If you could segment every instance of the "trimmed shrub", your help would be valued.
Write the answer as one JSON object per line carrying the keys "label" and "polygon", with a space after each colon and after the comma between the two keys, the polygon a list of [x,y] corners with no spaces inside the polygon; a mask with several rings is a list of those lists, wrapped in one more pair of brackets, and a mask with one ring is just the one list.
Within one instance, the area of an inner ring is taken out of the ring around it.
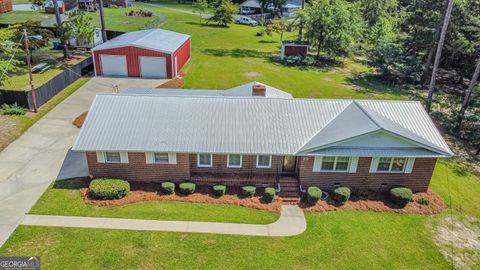
{"label": "trimmed shrub", "polygon": [[171,182],[162,182],[161,185],[162,192],[164,192],[166,194],[174,194],[175,190],[175,184]]}
{"label": "trimmed shrub", "polygon": [[320,199],[322,195],[322,193],[321,189],[315,186],[312,186],[307,189],[307,201],[308,203],[313,205],[317,203]]}
{"label": "trimmed shrub", "polygon": [[342,204],[349,200],[351,193],[350,189],[347,187],[340,187],[335,189],[333,195],[333,199],[337,202]]}
{"label": "trimmed shrub", "polygon": [[108,200],[119,199],[124,197],[129,194],[130,189],[130,185],[127,181],[118,179],[114,179],[100,178],[101,179],[96,179],[90,182],[89,187],[89,196],[94,199],[104,200]]}
{"label": "trimmed shrub", "polygon": [[275,200],[275,196],[276,192],[274,188],[268,187],[267,189],[266,187],[263,196],[263,200],[267,203],[271,203]]}
{"label": "trimmed shrub", "polygon": [[182,183],[179,185],[179,189],[182,194],[187,195],[193,194],[195,191],[195,187],[197,186],[193,183],[185,182],[186,183]]}
{"label": "trimmed shrub", "polygon": [[422,198],[419,198],[415,201],[418,203],[422,205],[429,205],[429,199],[424,197],[420,197]]}
{"label": "trimmed shrub", "polygon": [[256,187],[254,186],[243,186],[242,188],[242,192],[243,196],[248,197],[253,197],[255,195],[256,191]]}
{"label": "trimmed shrub", "polygon": [[411,189],[403,187],[398,187],[390,189],[390,197],[393,202],[399,205],[405,205],[412,200],[413,194],[411,190]]}
{"label": "trimmed shrub", "polygon": [[226,190],[226,186],[224,185],[216,185],[214,186],[213,187],[213,192],[214,196],[219,197],[220,197],[224,195],[225,195]]}

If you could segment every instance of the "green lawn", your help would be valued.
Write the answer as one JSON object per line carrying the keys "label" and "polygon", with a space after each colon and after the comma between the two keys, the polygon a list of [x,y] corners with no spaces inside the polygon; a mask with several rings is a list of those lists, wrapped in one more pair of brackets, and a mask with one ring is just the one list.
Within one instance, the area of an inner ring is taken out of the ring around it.
{"label": "green lawn", "polygon": [[[172,8],[180,9],[192,12],[195,12],[195,10],[192,4],[190,3],[178,3],[178,1],[176,0],[151,0],[150,3],[164,6]],[[207,13],[212,13],[212,9],[208,9]]]}
{"label": "green lawn", "polygon": [[[287,67],[274,60],[279,57],[280,43],[278,35],[257,37],[256,33],[260,31],[260,27],[252,27],[232,24],[228,29],[200,24],[196,16],[154,7],[147,7],[165,15],[167,19],[162,28],[192,35],[192,55],[189,63],[184,69],[186,76],[185,88],[198,88],[225,89],[252,81],[260,81],[291,93],[296,97],[327,98],[361,98],[384,99],[400,99],[404,98],[399,91],[385,85],[368,75],[363,79],[354,79],[356,73],[372,74],[371,70],[360,64],[347,60],[344,67],[336,67],[322,70],[316,69],[301,69],[294,67]],[[287,33],[285,38],[294,38],[294,33]],[[352,82],[359,87],[351,86]]]}
{"label": "green lawn", "polygon": [[81,186],[81,180],[67,180],[65,181],[58,181],[49,187],[29,213],[34,214],[58,215],[81,216],[106,217],[127,218],[149,219],[172,220],[205,221],[220,222],[248,223],[259,224],[268,224],[277,220],[279,216],[277,213],[267,212],[239,206],[227,205],[200,204],[177,202],[149,202],[137,203],[119,207],[113,207],[109,208],[92,206],[84,203],[80,195],[79,189]]}
{"label": "green lawn", "polygon": [[29,0],[13,0],[13,4],[15,5],[20,4],[31,4],[31,1]]}
{"label": "green lawn", "polygon": [[24,22],[28,20],[37,21],[43,21],[54,18],[54,14],[48,14],[46,13],[42,10],[37,10],[35,11],[11,11],[6,13],[0,14],[0,24],[12,24]]}
{"label": "green lawn", "polygon": [[432,243],[431,234],[425,227],[426,217],[421,216],[354,212],[333,212],[326,214],[307,214],[308,230],[304,234],[294,237],[258,237],[158,232],[147,232],[112,230],[38,227],[21,226],[0,250],[1,256],[41,255],[42,267],[46,269],[185,269],[347,269],[449,269],[448,264]]}

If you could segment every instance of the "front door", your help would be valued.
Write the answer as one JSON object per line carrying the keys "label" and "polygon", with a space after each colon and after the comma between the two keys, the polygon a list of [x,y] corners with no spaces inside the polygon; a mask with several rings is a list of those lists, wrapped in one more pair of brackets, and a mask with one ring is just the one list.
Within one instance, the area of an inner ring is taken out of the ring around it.
{"label": "front door", "polygon": [[283,163],[283,167],[282,171],[285,172],[289,172],[291,173],[296,171],[296,156],[284,156]]}

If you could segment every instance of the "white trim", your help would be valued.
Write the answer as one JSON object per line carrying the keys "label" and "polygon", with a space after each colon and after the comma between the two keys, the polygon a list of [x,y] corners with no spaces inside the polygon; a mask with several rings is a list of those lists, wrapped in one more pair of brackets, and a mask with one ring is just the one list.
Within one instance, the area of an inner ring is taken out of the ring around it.
{"label": "white trim", "polygon": [[170,164],[177,164],[177,162],[176,153],[172,152],[168,152],[169,165]]}
{"label": "white trim", "polygon": [[128,154],[128,152],[120,152],[120,159],[121,159],[120,163],[129,163]]}
{"label": "white trim", "polygon": [[350,173],[356,173],[357,171],[357,169],[359,157],[351,157],[350,159],[350,163],[348,171]]}
{"label": "white trim", "polygon": [[[403,157],[380,157],[376,158],[372,158],[372,161],[370,169],[370,173],[376,173],[395,174],[401,174],[406,173],[406,169],[409,158]],[[389,168],[388,171],[379,171],[378,168],[379,162],[381,158],[389,158],[390,160]],[[403,159],[406,161],[405,162],[401,171],[392,171],[393,161],[395,159]],[[376,164],[374,167],[374,159],[376,159]]]}
{"label": "white trim", "polygon": [[[242,168],[243,159],[243,155],[239,154],[227,154],[227,168]],[[230,155],[239,155],[240,157],[240,165],[230,165]]]}
{"label": "white trim", "polygon": [[145,156],[146,164],[153,164],[155,163],[154,158],[154,152],[145,152]]}
{"label": "white trim", "polygon": [[107,162],[105,160],[105,152],[101,151],[96,151],[97,161],[97,163],[103,163]]}
{"label": "white trim", "polygon": [[[93,60],[94,73],[96,77],[98,75],[97,72],[95,57],[95,53],[92,49],[91,51]],[[100,56],[99,58],[99,63],[100,61]]]}
{"label": "white trim", "polygon": [[[137,48],[149,50],[163,53],[168,54],[172,54],[182,46],[186,41],[183,44],[178,47],[177,47],[175,51],[170,51],[155,49],[149,47],[136,45],[129,44],[125,44],[114,46],[107,47],[103,48],[96,48],[100,46],[102,45],[95,46],[97,47],[92,48],[92,51],[96,52],[100,52],[106,50],[116,49],[128,47],[135,47]],[[104,44],[106,43],[101,43]]]}
{"label": "white trim", "polygon": [[[271,168],[272,160],[272,156],[270,155],[257,155],[256,158],[256,168]],[[269,158],[269,165],[267,166],[261,166],[258,164],[259,158],[259,156],[268,156]]]}
{"label": "white trim", "polygon": [[[118,151],[105,151],[104,153],[103,151],[104,156],[104,160],[105,162],[103,163],[111,163],[116,164],[123,163],[122,160],[122,152]],[[108,161],[107,157],[107,153],[118,153],[120,158],[120,161]],[[127,158],[127,164],[128,162],[128,156]]]}
{"label": "white trim", "polygon": [[[338,173],[345,173],[350,172],[352,160],[352,157],[348,156],[319,156],[318,160],[316,155],[313,168],[312,172],[319,172]],[[333,169],[331,170],[324,170],[322,169],[323,161],[324,157],[333,157],[334,159]],[[338,158],[348,158],[348,164],[346,170],[337,170],[336,167]],[[356,171],[356,163],[355,165],[355,173]],[[358,156],[357,158],[357,163],[358,161]],[[316,161],[317,164],[315,164]]]}
{"label": "white trim", "polygon": [[[213,167],[213,154],[209,153],[197,153],[197,167]],[[206,155],[206,154],[210,155],[210,164],[208,165],[201,165],[200,162],[200,154],[202,154]]]}
{"label": "white trim", "polygon": [[415,162],[415,158],[409,158],[408,157],[407,162],[405,166],[405,173],[409,173],[408,174],[412,173],[414,164]]}
{"label": "white trim", "polygon": [[370,173],[374,173],[378,170],[377,169],[379,162],[379,157],[373,157],[371,161],[371,163],[369,171]]}

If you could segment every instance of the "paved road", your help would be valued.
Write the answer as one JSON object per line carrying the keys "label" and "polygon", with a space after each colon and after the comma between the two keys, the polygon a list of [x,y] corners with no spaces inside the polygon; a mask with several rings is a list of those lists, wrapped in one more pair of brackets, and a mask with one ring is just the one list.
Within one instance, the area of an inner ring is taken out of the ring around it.
{"label": "paved road", "polygon": [[294,236],[303,233],[306,228],[306,222],[303,211],[296,205],[283,205],[281,211],[281,216],[276,222],[266,225],[229,223],[209,222],[175,221],[166,221],[135,219],[113,218],[84,217],[66,216],[42,215],[27,215],[21,225],[46,226],[63,227],[86,228],[118,229],[131,230],[156,231],[184,232],[195,233],[207,233],[237,235],[264,236]]}
{"label": "paved road", "polygon": [[79,130],[72,125],[72,121],[83,112],[87,111],[96,93],[101,92],[114,92],[114,84],[121,90],[130,87],[155,87],[166,81],[162,80],[150,80],[115,78],[93,78],[42,118],[28,130],[17,140],[12,143],[0,153],[0,247],[5,242],[13,231],[52,181],[56,179],[63,179],[88,175],[84,155],[71,152],[70,149],[77,135]]}

